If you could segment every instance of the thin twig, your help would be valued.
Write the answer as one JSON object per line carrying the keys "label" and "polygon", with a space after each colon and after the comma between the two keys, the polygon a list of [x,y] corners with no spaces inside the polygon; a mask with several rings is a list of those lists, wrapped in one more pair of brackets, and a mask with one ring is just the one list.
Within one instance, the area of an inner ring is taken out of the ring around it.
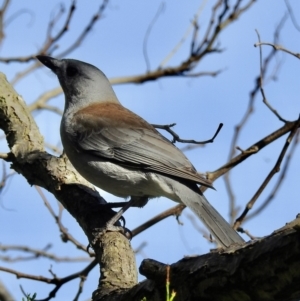
{"label": "thin twig", "polygon": [[[52,37],[50,33],[54,26],[60,16],[61,12],[54,18],[50,22],[47,30],[46,39],[42,47],[34,54],[27,56],[23,57],[1,58],[0,57],[0,61],[8,63],[11,62],[28,62],[36,59],[36,55],[44,55],[46,54],[51,55],[54,50],[57,49],[57,45],[55,43],[64,36],[64,34],[68,31],[70,23],[76,9],[75,0],[73,1],[70,6],[65,22],[62,27],[57,34]],[[73,44],[56,56],[59,58],[63,57],[79,47],[90,31],[91,31],[97,20],[99,20],[101,15],[108,4],[109,0],[104,0],[98,11],[91,19],[88,24],[79,35]],[[24,71],[17,73],[11,82],[14,86],[18,81],[37,69],[41,65],[39,62],[35,62],[35,63],[24,70]]]}
{"label": "thin twig", "polygon": [[55,297],[56,294],[61,287],[66,283],[80,277],[86,277],[93,268],[98,264],[95,258],[91,263],[90,263],[83,269],[78,272],[72,274],[68,276],[61,278],[59,278],[54,275],[53,274],[54,278],[48,278],[43,276],[39,276],[23,273],[20,272],[15,270],[3,267],[0,267],[0,271],[3,271],[14,275],[18,278],[23,278],[37,281],[42,282],[49,284],[54,284],[55,288],[49,293],[48,297],[44,299],[40,299],[39,301],[47,301]]}
{"label": "thin twig", "polygon": [[[45,205],[49,211],[52,216],[55,220],[58,226],[61,233],[61,237],[64,242],[70,241],[79,249],[90,255],[87,251],[85,246],[79,242],[69,233],[68,234],[67,228],[66,228],[62,225],[61,218],[61,207],[59,215],[56,215],[53,209],[47,199],[42,190],[39,186],[34,185],[34,186],[41,197]],[[59,206],[61,206],[60,203]]]}
{"label": "thin twig", "polygon": [[75,41],[75,42],[62,52],[57,55],[56,57],[58,58],[62,58],[64,57],[73,51],[81,45],[81,44],[87,36],[88,34],[93,28],[97,21],[101,19],[103,13],[109,2],[109,0],[103,0],[102,4],[101,4],[97,13],[93,16],[92,17],[87,25],[83,30],[81,34],[79,34],[79,35]]}
{"label": "thin twig", "polygon": [[300,59],[300,53],[297,53],[283,47],[279,45],[276,45],[272,43],[264,42],[258,42],[260,43],[255,43],[254,46],[256,47],[260,46],[265,45],[273,47],[276,51],[282,51],[287,53],[299,59]]}
{"label": "thin twig", "polygon": [[149,72],[151,68],[149,59],[147,51],[147,45],[150,34],[152,29],[158,18],[164,10],[165,8],[165,4],[166,3],[162,2],[159,7],[153,19],[150,23],[146,31],[146,32],[143,43],[143,53],[146,64],[147,73],[148,72]]}
{"label": "thin twig", "polygon": [[152,226],[157,223],[161,221],[170,216],[174,216],[172,215],[178,216],[180,215],[182,211],[186,206],[182,204],[180,204],[167,210],[157,215],[141,225],[131,231],[132,237],[134,237]]}
{"label": "thin twig", "polygon": [[214,53],[219,53],[224,51],[217,46],[214,46],[216,40],[222,31],[231,23],[239,18],[241,14],[249,8],[255,3],[255,0],[249,0],[247,4],[243,7],[237,10],[230,13],[221,23],[215,24],[215,20],[217,11],[222,3],[223,0],[218,0],[217,4],[214,6],[212,15],[210,23],[208,27],[207,32],[204,37],[202,42],[196,47],[195,42],[193,48],[195,49],[193,53],[189,53],[188,58],[180,64],[175,66],[166,68],[161,67],[166,64],[163,62],[156,70],[147,72],[147,73],[139,75],[120,78],[115,78],[111,79],[111,84],[138,83],[143,83],[147,81],[152,81],[162,77],[177,76],[181,76],[185,77],[192,76],[199,76],[208,75],[213,76],[217,75],[221,71],[213,72],[199,72],[193,73],[191,72],[204,57],[205,56]]}
{"label": "thin twig", "polygon": [[[237,143],[240,136],[244,127],[249,120],[251,116],[254,111],[254,102],[258,93],[260,90],[261,83],[266,77],[267,72],[271,63],[275,56],[276,52],[275,50],[272,50],[264,59],[262,63],[262,58],[260,55],[260,68],[259,74],[255,80],[255,84],[249,95],[248,107],[247,108],[239,123],[235,126],[234,131],[233,137],[231,143],[228,160],[231,160],[234,156],[236,152],[236,149],[240,150],[244,155],[246,151],[237,146]],[[234,191],[230,179],[230,171],[224,175],[225,186],[229,197],[229,208],[231,223],[233,223],[236,218],[238,208],[236,207]],[[280,32],[284,22],[284,17],[277,27],[274,36],[274,40],[278,40]],[[258,151],[254,148],[247,151],[252,153]]]}
{"label": "thin twig", "polygon": [[[261,94],[263,98],[263,103],[276,115],[279,120],[283,122],[287,122],[270,104],[267,99],[265,93],[263,86],[263,79],[264,79],[263,75],[263,71],[262,54],[262,48],[260,45],[259,49],[260,55],[260,77],[259,81],[258,81]],[[283,25],[286,19],[286,17],[284,17],[280,23],[281,24],[277,27],[280,28],[283,26]],[[258,31],[256,30],[259,42],[260,42],[260,36]]]}
{"label": "thin twig", "polygon": [[247,204],[243,212],[237,219],[234,224],[234,228],[237,229],[241,224],[245,218],[247,214],[252,208],[254,204],[263,191],[266,187],[274,175],[278,172],[279,172],[282,161],[290,144],[298,129],[300,125],[300,115],[299,118],[293,129],[291,131],[287,139],[279,156],[275,165],[269,173],[257,191],[251,199]]}
{"label": "thin twig", "polygon": [[72,300],[74,301],[78,301],[80,296],[83,291],[83,287],[85,282],[87,278],[86,276],[82,275],[78,278],[80,278],[79,287],[78,285],[78,290],[74,299]]}
{"label": "thin twig", "polygon": [[[74,12],[76,7],[75,4],[75,0],[73,0],[73,1],[69,9],[69,12],[64,24],[62,27],[55,36],[51,37],[51,32],[54,26],[62,12],[61,10],[59,13],[58,18],[54,18],[54,19],[50,21],[47,31],[46,40],[42,47],[37,53],[37,54],[21,57],[0,58],[0,62],[10,63],[11,62],[28,62],[36,59],[36,55],[40,54],[44,54],[48,53],[49,48],[63,36],[67,31]],[[38,67],[41,63],[37,63]]]}
{"label": "thin twig", "polygon": [[274,184],[274,188],[273,189],[265,200],[259,207],[250,214],[249,214],[245,217],[244,221],[248,220],[256,216],[264,210],[271,202],[279,189],[283,183],[283,181],[286,175],[289,165],[290,167],[291,160],[298,144],[299,142],[300,135],[299,130],[297,136],[297,137],[293,139],[293,142],[289,153],[286,157],[285,162],[280,175],[278,178],[277,182]]}
{"label": "thin twig", "polygon": [[288,11],[289,14],[293,24],[294,24],[294,27],[299,31],[300,31],[300,27],[295,16],[292,8],[288,0],[285,0],[285,1]]}
{"label": "thin twig", "polygon": [[190,140],[185,139],[181,139],[177,133],[170,129],[177,124],[174,123],[172,124],[166,125],[162,125],[152,124],[155,128],[162,129],[166,131],[172,135],[173,136],[172,143],[178,142],[185,143],[198,144],[202,144],[213,143],[214,141],[214,140],[219,133],[224,124],[220,123],[215,133],[212,138],[209,139],[204,141],[197,141],[192,139]]}
{"label": "thin twig", "polygon": [[0,245],[0,251],[6,252],[9,251],[19,251],[27,253],[32,254],[31,256],[17,256],[13,258],[9,256],[0,256],[1,260],[9,262],[27,261],[30,260],[36,259],[42,257],[47,258],[56,262],[82,262],[91,261],[91,257],[60,257],[47,251],[51,246],[52,245],[48,245],[43,249],[37,249],[26,246],[10,245]]}
{"label": "thin twig", "polygon": [[158,68],[159,69],[163,69],[170,60],[178,51],[182,46],[194,28],[193,40],[192,38],[191,47],[191,53],[189,54],[193,55],[194,53],[195,46],[197,42],[197,37],[198,27],[197,20],[200,16],[207,2],[207,0],[203,0],[201,4],[197,11],[193,21],[191,23],[188,27],[183,36],[178,43],[163,60],[160,64]]}
{"label": "thin twig", "polygon": [[[10,81],[13,86],[20,80],[28,75],[32,72],[36,70],[40,65],[38,62],[36,62],[32,65],[24,69],[23,71],[16,73],[12,80]],[[23,59],[21,58],[20,58],[21,60]],[[35,55],[34,58],[35,60]]]}
{"label": "thin twig", "polygon": [[0,10],[0,44],[1,44],[5,36],[4,31],[4,16],[10,2],[10,0],[5,0],[3,3],[3,4]]}
{"label": "thin twig", "polygon": [[216,170],[212,172],[208,172],[207,175],[208,180],[212,182],[216,179],[227,173],[230,170],[241,163],[248,158],[254,154],[258,153],[260,151],[265,147],[284,135],[289,132],[298,124],[298,120],[292,122],[288,122],[283,126],[265,137],[258,141],[253,144],[243,152],[238,155]]}
{"label": "thin twig", "polygon": [[45,148],[46,148],[59,155],[62,153],[62,149],[58,147],[53,145],[46,142],[44,142],[44,144]]}
{"label": "thin twig", "polygon": [[244,229],[241,227],[240,226],[237,230],[238,232],[246,234],[251,240],[254,240],[258,238],[258,237],[252,235],[249,231]]}

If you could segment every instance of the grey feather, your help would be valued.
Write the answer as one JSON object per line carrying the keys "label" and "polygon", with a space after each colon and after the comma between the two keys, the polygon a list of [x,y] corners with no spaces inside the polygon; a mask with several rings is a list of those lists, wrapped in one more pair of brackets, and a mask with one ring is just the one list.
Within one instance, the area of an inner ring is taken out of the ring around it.
{"label": "grey feather", "polygon": [[194,167],[181,151],[174,146],[170,141],[157,132],[146,129],[128,128],[104,128],[99,131],[92,131],[86,134],[87,128],[84,135],[78,132],[74,139],[74,143],[78,149],[86,151],[101,158],[113,159],[121,164],[135,168],[142,168],[146,171],[158,172],[167,175],[193,181],[193,182],[212,187],[204,178],[199,175]]}

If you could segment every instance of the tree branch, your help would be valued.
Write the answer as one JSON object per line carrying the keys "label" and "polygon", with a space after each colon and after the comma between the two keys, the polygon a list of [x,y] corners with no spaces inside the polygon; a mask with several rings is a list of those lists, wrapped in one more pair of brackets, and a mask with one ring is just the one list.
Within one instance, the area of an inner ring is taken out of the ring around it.
{"label": "tree branch", "polygon": [[[171,287],[176,293],[175,300],[180,301],[190,300],[217,301],[237,300],[241,301],[254,300],[271,300],[275,301],[290,300],[296,301],[300,299],[300,289],[298,284],[300,277],[300,217],[265,238],[248,243],[240,247],[235,247],[223,253],[216,251],[205,255],[185,258],[170,266],[170,279]],[[124,301],[126,300],[139,301],[143,299],[150,301],[165,300],[166,286],[166,277],[167,265],[150,259],[143,261],[139,272],[148,278],[128,291],[120,291],[102,298],[101,301]],[[93,296],[93,301],[100,301],[96,291]]]}
{"label": "tree branch", "polygon": [[[89,241],[95,252],[96,256],[96,261],[100,264],[102,271],[99,284],[106,293],[117,288],[126,288],[131,287],[137,283],[137,274],[134,253],[127,238],[122,234],[118,232],[110,232],[104,233],[101,231],[111,217],[115,215],[115,212],[108,208],[105,201],[90,183],[89,183],[78,174],[65,156],[57,158],[45,152],[43,146],[43,139],[39,132],[36,124],[28,110],[25,103],[22,99],[13,89],[7,81],[4,75],[0,73],[0,128],[5,132],[7,141],[11,151],[10,159],[12,168],[25,177],[30,184],[40,186],[46,189],[56,197],[77,221],[87,236]],[[112,246],[117,246],[117,248],[112,248]]]}

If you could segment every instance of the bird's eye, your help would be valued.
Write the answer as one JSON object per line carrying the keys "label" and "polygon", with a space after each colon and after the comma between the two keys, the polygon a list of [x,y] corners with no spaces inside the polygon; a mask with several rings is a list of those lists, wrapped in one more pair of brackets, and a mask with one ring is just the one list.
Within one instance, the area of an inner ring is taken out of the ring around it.
{"label": "bird's eye", "polygon": [[66,73],[68,77],[72,77],[76,75],[78,72],[78,70],[74,67],[67,67],[66,72]]}

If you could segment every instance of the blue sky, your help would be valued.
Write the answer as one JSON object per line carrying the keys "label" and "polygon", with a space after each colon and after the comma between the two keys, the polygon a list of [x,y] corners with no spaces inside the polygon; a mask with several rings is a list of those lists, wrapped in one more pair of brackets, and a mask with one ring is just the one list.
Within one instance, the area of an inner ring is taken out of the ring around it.
{"label": "blue sky", "polygon": [[[226,28],[217,41],[224,50],[221,54],[211,54],[197,66],[196,71],[207,71],[224,70],[218,77],[182,78],[165,78],[139,85],[134,84],[118,85],[114,87],[121,103],[151,123],[160,124],[177,123],[175,130],[182,138],[204,140],[210,138],[221,121],[225,125],[214,143],[185,153],[198,170],[202,172],[215,170],[227,161],[234,128],[240,121],[248,105],[249,93],[254,88],[254,80],[259,73],[259,50],[253,46],[257,41],[256,28],[259,32],[263,41],[272,43],[274,31],[287,9],[284,1],[265,0],[259,1],[237,21]],[[71,53],[68,57],[85,61],[97,66],[110,78],[142,74],[147,70],[143,52],[143,42],[147,29],[161,4],[160,0],[146,1],[110,1],[103,18],[97,23],[80,48]],[[43,248],[51,241],[51,252],[64,256],[84,256],[73,245],[61,243],[58,229],[35,189],[29,186],[25,179],[15,174],[8,182],[8,186],[0,196],[0,243],[4,245],[10,244],[29,245],[35,248]],[[143,258],[151,258],[166,263],[176,262],[186,255],[202,254],[214,247],[204,240],[191,223],[189,210],[185,210],[181,218],[183,226],[178,225],[175,218],[169,218],[131,240],[134,249],[144,242],[148,244],[137,257],[138,266]],[[1,57],[22,56],[33,54],[43,45],[49,18],[59,7],[59,1],[30,1],[13,1],[7,12],[7,19],[20,9],[24,9],[24,13],[7,24],[6,36],[0,48]],[[201,4],[205,6],[199,18],[200,37],[206,27],[213,1],[165,1],[163,11],[154,25],[147,43],[147,50],[152,70],[161,63],[183,36]],[[283,184],[270,206],[254,219],[242,225],[257,237],[267,235],[294,218],[299,211],[299,149],[295,154]],[[267,74],[271,75],[277,63],[282,62],[275,81],[266,81],[265,91],[269,101],[285,119],[294,120],[299,116],[300,108],[299,61],[294,57],[278,52]],[[237,167],[231,173],[232,186],[238,206],[242,209],[256,191],[275,163],[284,143],[284,137]],[[254,103],[254,113],[244,128],[237,144],[244,149],[283,125],[266,107],[259,94]],[[29,105],[45,91],[58,86],[57,78],[46,68],[41,68],[18,82],[14,87]],[[63,277],[84,267],[86,263],[76,264],[60,264],[41,259],[12,264],[1,262],[0,264],[27,273],[51,277],[48,271],[51,265],[53,270],[58,276]],[[52,55],[58,54],[69,45],[99,7],[101,1],[79,1],[68,32],[58,44],[59,48]],[[153,199],[142,209],[130,209],[125,215],[128,228],[133,228],[160,212],[173,206],[173,202],[166,199]],[[15,276],[0,272],[0,278],[19,301],[22,297],[19,284],[29,293],[37,292],[39,299],[46,298],[50,286],[26,280],[16,280]],[[60,147],[59,128],[60,116],[51,112],[33,112],[39,127],[47,142]],[[228,198],[223,179],[218,179],[214,184],[216,191],[206,191],[207,199],[228,219]],[[281,31],[280,44],[293,51],[299,52],[299,34],[289,17]],[[80,227],[65,211],[63,221],[70,232],[84,244],[88,243]],[[1,63],[1,69],[11,81],[16,74],[32,64],[13,63],[7,64]],[[87,300],[98,283],[98,269],[94,268],[79,300]],[[170,66],[176,65],[185,59],[189,52],[191,35],[169,62]],[[56,300],[65,300],[76,293],[77,279],[59,290]],[[268,196],[278,176],[275,176],[258,200],[257,206]],[[300,21],[300,2],[295,0],[290,0],[296,19]],[[49,103],[63,109],[64,98],[60,95]],[[49,193],[45,192],[52,205],[57,209],[57,202]],[[117,197],[102,193],[106,201],[117,201]],[[7,150],[6,142],[1,140],[1,153]],[[271,49],[265,45],[262,54],[267,55]],[[71,1],[63,1],[67,8]]]}

